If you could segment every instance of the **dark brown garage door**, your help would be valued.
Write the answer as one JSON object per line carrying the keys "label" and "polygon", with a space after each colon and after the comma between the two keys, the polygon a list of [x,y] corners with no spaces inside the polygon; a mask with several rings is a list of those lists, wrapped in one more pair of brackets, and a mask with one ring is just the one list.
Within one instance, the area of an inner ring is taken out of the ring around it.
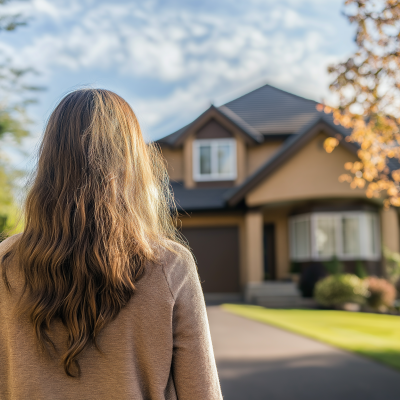
{"label": "dark brown garage door", "polygon": [[211,293],[236,293],[240,291],[239,278],[239,235],[237,227],[214,227],[212,228],[186,228],[182,229],[182,233],[187,239],[196,259],[198,265],[198,269],[204,292]]}

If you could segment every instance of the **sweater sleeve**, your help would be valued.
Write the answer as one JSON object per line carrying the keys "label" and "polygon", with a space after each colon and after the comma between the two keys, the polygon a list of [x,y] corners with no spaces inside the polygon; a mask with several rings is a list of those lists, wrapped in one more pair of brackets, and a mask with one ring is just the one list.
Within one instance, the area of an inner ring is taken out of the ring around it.
{"label": "sweater sleeve", "polygon": [[173,312],[173,349],[172,372],[178,400],[221,400],[222,396],[214,356],[203,294],[193,257],[186,249],[181,249],[181,256],[176,257],[168,267],[169,272],[167,276],[172,294],[175,300]]}

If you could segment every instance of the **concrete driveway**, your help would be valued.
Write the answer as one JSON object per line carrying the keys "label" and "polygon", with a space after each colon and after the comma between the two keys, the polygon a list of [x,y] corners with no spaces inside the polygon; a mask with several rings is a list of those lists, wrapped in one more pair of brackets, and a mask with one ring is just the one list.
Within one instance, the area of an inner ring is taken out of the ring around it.
{"label": "concrete driveway", "polygon": [[400,373],[382,365],[355,355],[350,354],[315,341],[276,328],[237,316],[224,311],[219,306],[209,306],[208,312],[213,343],[223,394],[225,400],[386,400],[400,400]]}

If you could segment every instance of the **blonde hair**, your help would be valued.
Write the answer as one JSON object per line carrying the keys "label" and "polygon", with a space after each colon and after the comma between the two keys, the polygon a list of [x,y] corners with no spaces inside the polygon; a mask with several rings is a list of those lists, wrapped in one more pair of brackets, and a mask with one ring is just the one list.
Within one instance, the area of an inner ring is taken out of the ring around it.
{"label": "blonde hair", "polygon": [[[181,242],[174,220],[176,209],[169,188],[168,176],[159,150],[152,144],[145,143],[135,114],[126,101],[112,91],[96,89],[84,89],[75,91],[65,96],[50,116],[40,149],[40,155],[35,177],[25,204],[25,229],[21,237],[2,259],[6,262],[12,256],[17,256],[25,278],[25,284],[21,300],[21,309],[29,315],[39,342],[47,349],[49,344],[54,346],[48,334],[51,322],[56,318],[60,318],[68,332],[68,350],[61,356],[65,371],[70,376],[80,375],[77,357],[91,341],[95,344],[99,332],[114,318],[134,294],[135,284],[144,272],[146,263],[159,261],[159,248],[168,248],[173,251],[171,241]],[[3,279],[10,290],[5,262],[3,266]]]}

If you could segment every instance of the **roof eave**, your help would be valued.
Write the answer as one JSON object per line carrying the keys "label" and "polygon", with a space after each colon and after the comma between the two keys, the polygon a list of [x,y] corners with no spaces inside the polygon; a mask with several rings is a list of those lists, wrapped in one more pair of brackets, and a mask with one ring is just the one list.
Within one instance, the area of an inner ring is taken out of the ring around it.
{"label": "roof eave", "polygon": [[[247,193],[254,188],[278,168],[292,156],[304,147],[313,137],[322,132],[331,137],[337,137],[338,132],[334,124],[327,120],[322,116],[317,116],[319,117],[306,127],[289,139],[287,145],[283,145],[283,148],[279,151],[240,186],[237,189],[227,200],[228,206],[235,206],[242,200],[243,200]],[[341,140],[341,145],[351,152],[357,155],[358,147],[354,144]]]}

